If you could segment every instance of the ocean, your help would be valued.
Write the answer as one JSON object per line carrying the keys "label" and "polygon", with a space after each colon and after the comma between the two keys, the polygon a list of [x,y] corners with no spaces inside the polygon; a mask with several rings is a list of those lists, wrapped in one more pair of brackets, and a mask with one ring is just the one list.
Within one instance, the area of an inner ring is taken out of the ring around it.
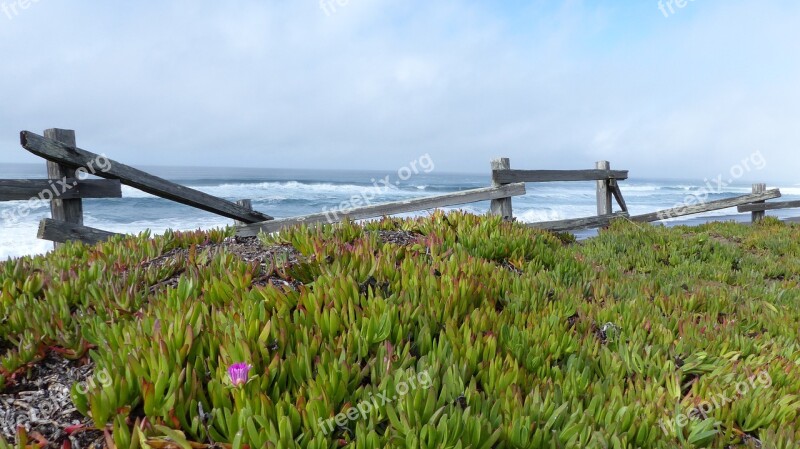
{"label": "ocean", "polygon": [[[489,186],[489,173],[477,174],[444,173],[433,170],[427,173],[419,167],[401,172],[374,171],[289,170],[277,169],[140,167],[147,172],[228,200],[252,199],[254,209],[278,218],[335,210],[344,202],[346,207],[354,196],[374,204]],[[150,195],[123,185],[123,199],[84,199],[84,225],[105,230],[124,233],[137,233],[149,229],[156,235],[168,229],[183,230],[207,229],[232,225],[232,220]],[[576,218],[596,214],[595,182],[527,183],[527,195],[512,199],[515,217],[521,222],[530,222]],[[711,185],[703,180],[665,180],[632,178],[620,182],[621,190],[632,215],[651,212],[682,204],[688,196],[699,195],[710,201],[750,193],[750,184],[733,182],[727,185]],[[27,202],[0,202],[0,259],[45,253],[52,248],[52,243],[35,238],[40,218],[49,217],[49,205],[43,202],[28,210],[21,207]],[[667,225],[696,224],[711,220],[730,220],[749,221],[750,214],[737,214],[735,208],[668,220]],[[47,178],[43,164],[5,164],[0,167],[0,179]],[[800,200],[800,186],[767,186],[781,188],[782,200]],[[488,201],[450,208],[481,214],[488,210]],[[768,214],[783,218],[800,216],[800,210],[768,211]],[[591,236],[593,231],[579,232],[580,237]],[[21,216],[21,210],[27,211],[27,215]]]}

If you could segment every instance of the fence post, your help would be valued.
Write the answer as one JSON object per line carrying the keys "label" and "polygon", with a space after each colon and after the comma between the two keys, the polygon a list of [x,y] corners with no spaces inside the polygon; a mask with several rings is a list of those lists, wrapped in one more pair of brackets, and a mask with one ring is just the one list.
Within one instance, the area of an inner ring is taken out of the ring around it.
{"label": "fence post", "polygon": [[[62,190],[60,190],[50,193],[54,195],[50,202],[51,215],[53,220],[62,221],[82,226],[83,224],[83,207],[81,199],[57,199]],[[47,170],[48,178],[52,180],[61,180],[64,178],[76,178],[76,170],[72,168],[51,161],[47,161]],[[55,140],[69,146],[76,147],[76,142],[75,131],[55,128],[44,130],[44,137],[50,139]],[[62,244],[56,242],[53,247],[57,248]]]}
{"label": "fence post", "polygon": [[[490,213],[494,215],[500,215],[504,221],[513,221],[512,202],[511,197],[507,197],[493,200],[491,200],[490,207]],[[510,158],[498,158],[491,161],[491,166],[492,170],[510,170]],[[497,182],[493,173],[492,180],[492,186],[497,187],[508,183],[501,183]]]}
{"label": "fence post", "polygon": [[[608,185],[608,179],[602,179],[597,182],[597,215],[609,215],[611,212],[611,190]],[[597,161],[594,165],[597,170],[611,170],[611,165],[606,161]]]}
{"label": "fence post", "polygon": [[[249,199],[241,199],[243,200],[238,200],[237,199],[236,204],[245,208],[248,210],[252,211],[252,201]],[[248,224],[239,220],[234,220],[234,224],[237,226]]]}
{"label": "fence post", "polygon": [[[751,214],[751,222],[756,223],[762,220],[765,216],[765,211],[752,211]],[[756,194],[757,193],[762,193],[766,191],[766,183],[757,183],[752,185],[752,193]],[[758,201],[754,203],[761,204],[766,203],[764,201]]]}

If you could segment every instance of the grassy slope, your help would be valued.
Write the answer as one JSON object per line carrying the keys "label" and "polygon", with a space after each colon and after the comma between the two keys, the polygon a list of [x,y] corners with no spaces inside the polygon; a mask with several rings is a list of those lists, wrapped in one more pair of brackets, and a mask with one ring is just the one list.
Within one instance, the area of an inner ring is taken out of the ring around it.
{"label": "grassy slope", "polygon": [[[336,448],[349,441],[357,448],[712,447],[797,447],[800,436],[800,288],[800,228],[769,220],[758,226],[719,224],[673,229],[618,223],[584,244],[564,244],[557,236],[481,217],[437,214],[430,218],[287,231],[266,240],[266,244],[291,244],[306,257],[292,266],[276,260],[273,275],[305,284],[299,289],[252,286],[261,269],[225,252],[196,250],[192,245],[225,238],[224,231],[114,241],[92,249],[73,244],[45,257],[0,264],[0,388],[50,347],[76,359],[87,352],[98,368],[114,373],[112,385],[74,394],[75,405],[101,425],[110,424],[117,448],[128,448],[139,433],[128,426],[126,416],[146,415],[150,424],[140,435],[153,439],[179,428],[189,441],[209,441],[198,413],[198,400],[212,415],[206,427],[214,441],[274,447]],[[319,423],[365,401],[380,405],[365,418],[357,417],[326,435]],[[375,229],[416,231],[421,237],[408,247],[379,242]],[[251,363],[256,376],[242,388],[231,388],[226,369],[235,362]],[[191,248],[160,264],[142,264],[176,248]],[[397,396],[398,389],[424,377],[431,382]],[[681,426],[672,421],[683,412],[693,418]],[[177,286],[158,284],[180,272]],[[379,393],[390,398],[389,404],[378,403]]]}

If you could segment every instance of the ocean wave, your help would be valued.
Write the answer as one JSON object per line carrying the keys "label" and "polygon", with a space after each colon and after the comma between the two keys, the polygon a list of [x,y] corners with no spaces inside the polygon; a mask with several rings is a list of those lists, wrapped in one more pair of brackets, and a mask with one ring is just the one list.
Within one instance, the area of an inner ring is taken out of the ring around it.
{"label": "ocean wave", "polygon": [[53,243],[48,241],[38,239],[36,234],[39,220],[50,217],[49,209],[30,213],[32,214],[15,222],[0,220],[3,230],[0,234],[0,259],[4,260],[9,257],[14,258],[29,255],[42,254],[53,249]]}
{"label": "ocean wave", "polygon": [[[233,225],[232,220],[221,217],[212,216],[206,217],[195,216],[180,218],[170,218],[122,222],[95,218],[91,213],[85,213],[85,225],[112,232],[137,235],[149,229],[152,235],[162,234],[168,229],[188,231],[200,229],[207,230]],[[36,231],[39,220],[49,217],[49,212],[33,214],[14,224],[4,223],[3,227],[4,231],[0,236],[0,259],[13,258],[22,256],[43,254],[53,249],[53,244],[49,241],[38,239]]]}
{"label": "ocean wave", "polygon": [[[421,192],[438,190],[427,185],[419,186],[391,185],[385,186],[381,184],[377,187],[373,184],[341,184],[321,182],[317,183],[308,183],[296,181],[274,182],[266,182],[210,184],[191,186],[195,189],[216,196],[227,198],[249,198],[253,200],[276,200],[298,198],[320,197],[335,198],[348,198],[355,195],[366,196],[416,196]],[[147,198],[155,196],[128,186],[122,186],[123,198]]]}
{"label": "ocean wave", "polygon": [[568,206],[542,207],[532,208],[521,210],[515,210],[515,216],[519,222],[530,223],[548,221],[552,221],[578,218],[596,215],[596,206],[587,204],[583,206],[578,206],[574,205]]}
{"label": "ocean wave", "polygon": [[782,194],[783,195],[800,196],[800,187],[780,187],[780,190]]}
{"label": "ocean wave", "polygon": [[626,184],[625,181],[619,181],[619,185],[621,189],[629,191],[640,192],[655,192],[662,189],[662,187],[657,185],[646,185]]}
{"label": "ocean wave", "polygon": [[121,191],[122,189],[122,198],[156,198],[156,196],[126,185],[123,185]]}
{"label": "ocean wave", "polygon": [[280,182],[274,181],[265,181],[263,182],[239,183],[228,183],[196,186],[200,189],[211,189],[215,188],[222,189],[250,189],[263,190],[272,189],[312,191],[321,191],[325,192],[336,191],[348,191],[364,189],[373,185],[363,185],[343,183],[317,182],[285,181]]}

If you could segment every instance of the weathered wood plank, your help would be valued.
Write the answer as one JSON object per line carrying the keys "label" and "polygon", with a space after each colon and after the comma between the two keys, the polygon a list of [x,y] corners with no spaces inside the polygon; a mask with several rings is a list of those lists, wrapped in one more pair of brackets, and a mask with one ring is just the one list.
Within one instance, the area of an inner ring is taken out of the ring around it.
{"label": "weathered wood plank", "polygon": [[609,179],[623,180],[628,178],[628,170],[605,170],[589,169],[587,170],[493,170],[492,179],[499,183],[530,182],[547,182],[570,181],[595,181]]}
{"label": "weathered wood plank", "polygon": [[617,213],[598,216],[543,222],[529,223],[526,225],[533,228],[549,230],[556,232],[596,228],[606,226],[613,220],[619,218],[626,218],[630,215],[626,212],[617,212]]}
{"label": "weathered wood plank", "polygon": [[57,197],[61,199],[94,198],[122,198],[120,180],[81,180],[70,178],[57,180],[39,179],[0,179],[0,201],[9,201],[28,200],[32,198],[40,198],[46,200]]}
{"label": "weathered wood plank", "polygon": [[[609,179],[596,180],[596,182],[597,215],[600,216],[610,215],[612,212],[612,193],[608,183],[609,183]],[[596,164],[596,169],[603,171],[610,171],[610,163],[607,161],[598,161]]]}
{"label": "weathered wood plank", "polygon": [[622,195],[619,185],[617,181],[612,179],[613,180],[609,180],[609,186],[618,204],[623,212],[628,212],[628,208],[626,203]]}
{"label": "weathered wood plank", "polygon": [[525,195],[525,186],[523,182],[496,187],[490,187],[451,193],[447,194],[373,205],[350,209],[345,211],[336,210],[296,217],[266,221],[237,227],[237,235],[241,237],[255,236],[262,232],[268,233],[275,232],[287,227],[303,224],[310,225],[322,223],[336,223],[346,219],[357,220],[418,211],[456,205],[521,195]]}
{"label": "weathered wood plank", "polygon": [[746,212],[761,211],[782,209],[793,208],[800,208],[800,201],[786,201],[784,202],[760,203],[742,205],[737,207],[738,212]]}
{"label": "weathered wood plank", "polygon": [[[500,215],[505,221],[509,221],[513,220],[512,201],[510,196],[506,198],[503,198],[491,200],[490,207],[490,213],[494,215]],[[490,163],[494,174],[496,170],[506,170],[510,169],[510,158],[499,158],[494,160]],[[498,187],[505,184],[492,179],[492,185]]]}
{"label": "weathered wood plank", "polygon": [[41,220],[37,234],[38,238],[51,241],[58,243],[64,243],[68,241],[80,241],[89,244],[94,244],[108,239],[119,234],[98,229],[46,218]]}
{"label": "weathered wood plank", "polygon": [[644,222],[649,222],[662,220],[670,218],[701,213],[738,206],[756,201],[772,199],[777,198],[781,196],[779,189],[772,189],[760,194],[749,194],[732,198],[713,201],[695,205],[687,205],[631,217],[631,221]]}
{"label": "weathered wood plank", "polygon": [[[252,200],[250,199],[242,199],[236,201],[236,204],[243,207],[248,210],[252,211]],[[235,220],[233,224],[237,226],[246,224],[248,224],[239,220]]]}
{"label": "weathered wood plank", "polygon": [[[106,158],[108,162],[106,171],[98,170],[93,174],[100,177],[114,179],[119,179],[122,183],[151,194],[223,216],[249,223],[253,223],[273,219],[269,216],[255,211],[250,211],[232,202],[174,183],[120,163]],[[88,151],[72,146],[68,146],[28,131],[21,131],[20,136],[22,146],[33,154],[55,162],[75,168],[86,166],[102,157]]]}
{"label": "weathered wood plank", "polygon": [[[751,223],[756,223],[762,220],[765,216],[765,211],[751,211]],[[766,184],[762,183],[752,184],[752,188],[751,192],[754,194],[763,193],[766,189]],[[759,201],[755,203],[764,203],[764,201]]]}
{"label": "weathered wood plank", "polygon": [[[81,199],[63,199],[59,197],[50,199],[51,218],[57,220],[77,225],[83,225],[83,205]],[[75,168],[52,161],[48,160],[46,163],[48,179],[78,178],[77,177]],[[61,144],[74,147],[76,143],[75,131],[71,130],[52,128],[44,131],[45,137]],[[57,248],[61,243],[55,242],[53,247]]]}

